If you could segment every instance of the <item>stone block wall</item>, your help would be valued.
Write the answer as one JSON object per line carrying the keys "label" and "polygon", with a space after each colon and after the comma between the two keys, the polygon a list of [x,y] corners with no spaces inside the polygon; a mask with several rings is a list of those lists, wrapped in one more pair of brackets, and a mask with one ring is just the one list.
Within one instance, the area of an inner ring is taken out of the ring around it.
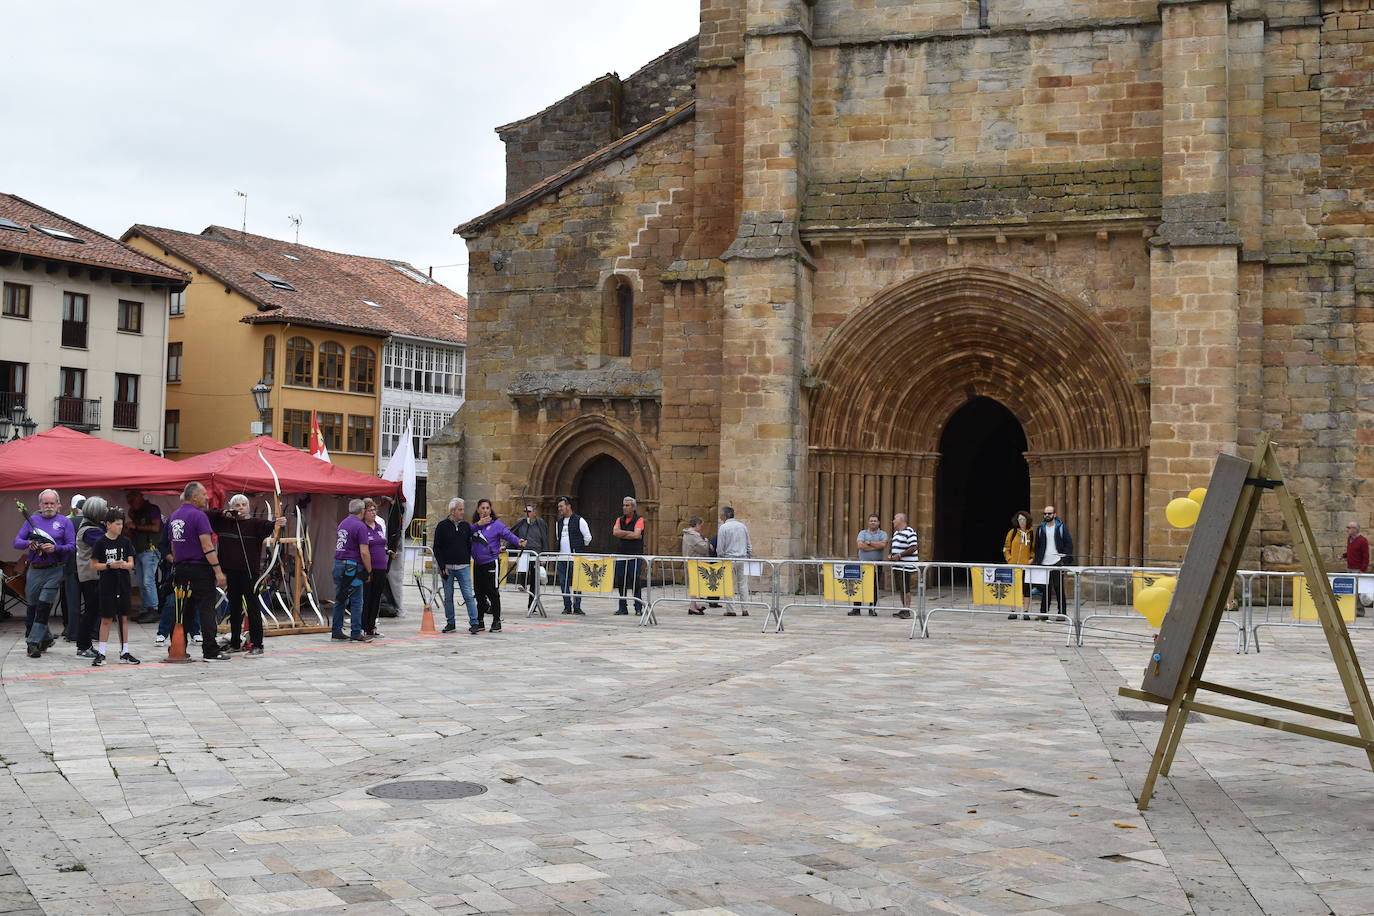
{"label": "stone block wall", "polygon": [[852,175],[860,161],[867,176],[897,177],[903,170],[1158,158],[1160,154],[1160,96],[1157,24],[1071,32],[1016,32],[921,41],[902,41],[819,47],[814,51],[813,82],[812,172],[821,181]]}
{"label": "stone block wall", "polygon": [[496,129],[506,148],[506,193],[507,199],[691,100],[698,43],[694,37],[658,57],[623,82],[614,72],[600,77],[538,113]]}

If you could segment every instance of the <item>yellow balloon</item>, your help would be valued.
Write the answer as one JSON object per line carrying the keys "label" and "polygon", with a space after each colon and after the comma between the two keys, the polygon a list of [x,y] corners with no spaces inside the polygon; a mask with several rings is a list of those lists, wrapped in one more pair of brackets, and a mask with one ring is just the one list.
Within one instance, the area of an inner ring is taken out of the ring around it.
{"label": "yellow balloon", "polygon": [[1204,502],[1206,494],[1206,488],[1199,487],[1194,489],[1188,494],[1188,498],[1196,502],[1200,505]]}
{"label": "yellow balloon", "polygon": [[1167,589],[1156,585],[1143,589],[1137,593],[1134,599],[1134,607],[1156,630],[1160,627],[1172,601],[1172,593]]}
{"label": "yellow balloon", "polygon": [[1182,497],[1171,500],[1167,505],[1165,511],[1166,518],[1173,527],[1180,528],[1188,528],[1195,524],[1200,513],[1201,508],[1200,504],[1188,497]]}
{"label": "yellow balloon", "polygon": [[1164,576],[1155,580],[1153,587],[1163,588],[1172,593],[1175,591],[1177,584],[1177,578],[1173,576]]}

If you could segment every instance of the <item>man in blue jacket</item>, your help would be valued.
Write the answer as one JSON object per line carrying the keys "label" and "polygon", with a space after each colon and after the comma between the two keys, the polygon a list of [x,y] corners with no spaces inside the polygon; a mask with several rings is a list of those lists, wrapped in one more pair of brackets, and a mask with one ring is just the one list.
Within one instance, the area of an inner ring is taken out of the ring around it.
{"label": "man in blue jacket", "polygon": [[[1073,542],[1067,527],[1057,515],[1055,506],[1045,506],[1042,523],[1037,527],[1034,564],[1054,567],[1066,566],[1072,564]],[[1058,614],[1065,617],[1066,603],[1063,585],[1063,570],[1053,569],[1048,572],[1048,579],[1042,590],[1041,621],[1049,620],[1049,603],[1051,591],[1057,595]]]}

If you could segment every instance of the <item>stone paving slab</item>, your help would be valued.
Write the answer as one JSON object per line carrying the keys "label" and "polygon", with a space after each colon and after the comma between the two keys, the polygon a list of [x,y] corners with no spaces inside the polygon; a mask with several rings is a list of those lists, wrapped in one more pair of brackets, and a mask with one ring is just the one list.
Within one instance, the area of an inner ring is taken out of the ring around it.
{"label": "stone paving slab", "polygon": [[[909,623],[800,609],[789,612],[786,635],[760,635],[761,620],[661,614],[659,628],[638,628],[589,601],[590,618],[512,618],[500,636],[390,639],[362,647],[310,636],[270,639],[267,656],[222,664],[88,669],[60,651],[29,661],[13,625],[0,627],[0,747],[0,912],[409,913],[1334,913],[1374,913],[1374,869],[1367,856],[1374,822],[1374,778],[1359,751],[1208,718],[1189,726],[1175,770],[1143,817],[1133,806],[1160,725],[1114,716],[1142,705],[1115,696],[1117,685],[1137,682],[1149,647],[1142,627],[1066,649],[1064,628],[1036,622],[945,619],[933,639],[908,641]],[[1263,655],[1213,655],[1212,679],[1334,707],[1344,701],[1318,635],[1286,631],[1266,641]],[[425,802],[372,798],[365,789],[385,780],[444,777],[482,783],[490,791],[474,798]],[[394,637],[414,621],[385,621]]]}

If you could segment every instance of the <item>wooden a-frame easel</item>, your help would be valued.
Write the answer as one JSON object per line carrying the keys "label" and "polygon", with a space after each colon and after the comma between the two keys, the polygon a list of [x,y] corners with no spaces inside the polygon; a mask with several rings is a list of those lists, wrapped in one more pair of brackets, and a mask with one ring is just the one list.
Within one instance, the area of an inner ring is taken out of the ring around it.
{"label": "wooden a-frame easel", "polygon": [[[1158,776],[1168,775],[1190,711],[1362,748],[1374,770],[1374,705],[1324,567],[1302,502],[1286,488],[1271,436],[1263,434],[1251,463],[1223,454],[1219,459],[1180,574],[1179,583],[1140,690],[1124,687],[1118,691],[1122,696],[1167,706],[1163,729],[1138,801],[1140,811],[1148,808]],[[1346,713],[1209,682],[1202,676],[1239,565],[1241,553],[1266,488],[1277,496],[1331,653],[1352,710]],[[1199,690],[1357,726],[1358,736],[1230,709],[1195,700]]]}

